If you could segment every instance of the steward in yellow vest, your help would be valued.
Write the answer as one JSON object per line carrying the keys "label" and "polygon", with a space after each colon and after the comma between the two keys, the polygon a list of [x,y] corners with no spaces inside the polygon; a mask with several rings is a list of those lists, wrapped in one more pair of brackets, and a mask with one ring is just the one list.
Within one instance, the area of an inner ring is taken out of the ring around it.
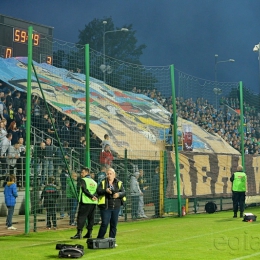
{"label": "steward in yellow vest", "polygon": [[245,195],[247,184],[247,176],[245,172],[243,172],[243,168],[240,164],[237,168],[237,171],[231,176],[230,180],[232,183],[232,192],[233,208],[234,214],[233,218],[237,218],[238,207],[239,205],[240,211],[240,216],[242,219],[245,206]]}
{"label": "steward in yellow vest", "polygon": [[88,231],[84,238],[89,238],[92,236],[92,232],[94,223],[94,218],[97,201],[98,199],[96,193],[97,187],[97,183],[90,177],[89,172],[90,174],[89,168],[85,167],[83,167],[81,173],[80,188],[78,201],[79,199],[79,206],[77,218],[77,234],[74,236],[70,238],[73,239],[80,239],[82,235],[82,231],[84,226],[86,222],[87,219],[88,223],[87,228]]}
{"label": "steward in yellow vest", "polygon": [[125,194],[126,196],[125,190],[121,181],[115,178],[115,172],[113,168],[108,168],[106,174],[106,178],[98,185],[97,192],[99,196],[99,200],[98,205],[100,209],[100,213],[102,222],[98,234],[98,238],[104,238],[107,230],[108,225],[110,224],[109,237],[111,238],[115,238],[117,230],[117,226],[120,208],[125,200]]}

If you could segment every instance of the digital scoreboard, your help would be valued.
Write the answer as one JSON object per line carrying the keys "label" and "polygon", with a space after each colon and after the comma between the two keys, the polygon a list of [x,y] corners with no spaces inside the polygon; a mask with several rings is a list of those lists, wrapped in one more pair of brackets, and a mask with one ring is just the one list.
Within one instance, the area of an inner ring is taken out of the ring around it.
{"label": "digital scoreboard", "polygon": [[7,16],[0,14],[0,54],[2,58],[19,57],[26,57],[28,52],[28,27],[31,26],[33,27],[33,33],[32,37],[33,47],[33,60],[39,63],[47,62],[46,63],[52,64],[52,58],[53,52],[52,48],[53,36],[53,27],[38,24]]}

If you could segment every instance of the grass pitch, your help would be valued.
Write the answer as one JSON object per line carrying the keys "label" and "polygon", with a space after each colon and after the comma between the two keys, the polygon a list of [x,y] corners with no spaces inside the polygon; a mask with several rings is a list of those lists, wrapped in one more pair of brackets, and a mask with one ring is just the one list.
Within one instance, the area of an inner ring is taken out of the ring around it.
{"label": "grass pitch", "polygon": [[[229,211],[227,212],[217,212],[213,214],[194,214],[179,218],[173,217],[156,219],[124,223],[119,223],[118,228],[117,242],[118,247],[114,249],[91,250],[87,249],[86,240],[71,240],[69,237],[75,234],[75,229],[50,231],[5,237],[0,237],[0,242],[1,248],[0,259],[16,260],[19,259],[33,260],[50,259],[58,259],[58,250],[54,250],[57,243],[77,244],[82,244],[85,248],[85,254],[81,259],[95,260],[100,259],[122,259],[126,260],[131,259],[163,259],[167,260],[178,259],[195,259],[200,260],[207,259],[232,260],[253,259],[260,259],[260,220],[252,223],[242,222],[242,218],[232,219],[233,213]],[[260,217],[260,208],[252,208],[245,211],[251,212]],[[94,226],[94,236],[96,236],[100,226]]]}

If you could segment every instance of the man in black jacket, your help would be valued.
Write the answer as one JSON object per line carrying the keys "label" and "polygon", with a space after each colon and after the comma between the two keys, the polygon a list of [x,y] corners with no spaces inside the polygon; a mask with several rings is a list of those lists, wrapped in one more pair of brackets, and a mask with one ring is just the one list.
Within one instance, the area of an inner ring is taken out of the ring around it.
{"label": "man in black jacket", "polygon": [[46,228],[49,229],[51,228],[51,218],[52,220],[53,228],[56,229],[57,227],[56,208],[57,198],[58,200],[59,195],[58,191],[55,185],[54,184],[54,180],[55,180],[53,176],[52,176],[48,178],[48,183],[44,188],[41,195],[41,203],[43,200],[43,206],[46,208],[47,218]]}

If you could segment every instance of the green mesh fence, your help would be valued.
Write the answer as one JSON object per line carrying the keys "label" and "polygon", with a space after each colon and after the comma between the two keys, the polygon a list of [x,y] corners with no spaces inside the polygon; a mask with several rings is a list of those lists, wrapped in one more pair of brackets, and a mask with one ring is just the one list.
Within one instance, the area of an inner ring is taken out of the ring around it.
{"label": "green mesh fence", "polygon": [[[103,166],[112,166],[123,181],[127,192],[127,202],[122,209],[121,215],[128,219],[145,216],[150,217],[172,212],[176,212],[176,192],[167,193],[168,189],[177,184],[168,161],[174,162],[171,152],[161,165],[160,150],[172,150],[173,143],[170,124],[172,113],[177,114],[172,110],[170,66],[141,66],[114,59],[90,49],[90,139],[91,175],[98,183]],[[46,227],[46,219],[47,215],[42,195],[50,177],[53,177],[59,196],[55,197],[55,208],[52,204],[52,212],[55,212],[58,226],[75,224],[75,207],[68,192],[69,181],[73,182],[69,175],[73,174],[76,179],[80,177],[79,172],[82,166],[86,165],[86,135],[85,62],[84,46],[46,38],[42,40],[42,48],[33,47],[33,57],[36,74],[32,80],[31,163],[31,212],[34,217],[34,229]],[[200,79],[176,70],[176,97],[179,146],[180,154],[186,150],[201,153],[209,150],[213,153],[226,153],[238,155],[241,145],[239,133],[240,120],[239,95],[239,84],[215,82]],[[11,79],[0,78],[14,93],[11,110],[14,117],[26,117],[25,105],[26,75],[22,73]],[[258,126],[259,98],[244,87],[245,116],[244,125],[245,136],[251,139]],[[8,163],[7,168],[14,171],[17,176],[17,182],[23,193],[25,171],[24,158],[21,145],[21,159],[13,166]],[[139,178],[140,196],[131,196],[131,178]],[[25,72],[27,64],[26,58],[20,57],[15,60],[16,66]],[[184,141],[191,132],[193,136],[192,145]],[[24,124],[20,121],[19,130],[24,135]],[[203,141],[198,140],[202,130],[206,137]],[[104,146],[106,142],[110,144],[110,151],[105,151]],[[213,140],[210,145],[205,145],[204,140]],[[143,177],[135,174],[143,170]],[[99,223],[98,213],[94,222]],[[106,133],[110,138],[104,141]],[[15,88],[19,90],[20,95],[15,92]],[[19,115],[19,107],[23,112]],[[155,171],[159,166],[159,174]],[[9,66],[7,61],[2,62]],[[187,194],[182,194],[184,199]],[[215,137],[219,139],[215,143]]]}

